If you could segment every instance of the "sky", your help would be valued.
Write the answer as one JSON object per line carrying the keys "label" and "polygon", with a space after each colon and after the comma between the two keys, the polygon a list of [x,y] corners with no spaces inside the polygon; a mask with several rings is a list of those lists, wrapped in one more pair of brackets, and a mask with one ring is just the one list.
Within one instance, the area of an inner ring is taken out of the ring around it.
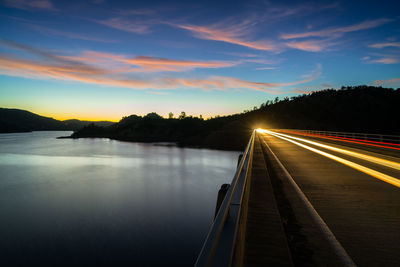
{"label": "sky", "polygon": [[400,1],[165,1],[135,1],[99,0],[77,1],[35,0],[1,0],[0,5],[0,107],[25,109],[38,114],[59,119],[109,120],[116,121],[130,114],[144,115],[153,111],[167,118],[169,111],[178,116],[182,110],[188,115],[208,117],[238,113],[250,109],[276,97],[283,98],[325,89],[366,84],[394,88],[400,87]]}

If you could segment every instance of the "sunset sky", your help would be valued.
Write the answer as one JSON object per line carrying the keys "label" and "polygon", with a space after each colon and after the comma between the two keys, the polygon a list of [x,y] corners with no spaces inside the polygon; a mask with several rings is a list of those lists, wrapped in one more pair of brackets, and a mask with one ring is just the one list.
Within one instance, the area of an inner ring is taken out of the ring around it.
{"label": "sunset sky", "polygon": [[46,116],[62,119],[118,120],[123,116],[134,114],[143,115],[154,111],[165,117],[171,111],[177,116],[183,110],[189,115],[208,117],[242,112],[276,97],[291,96],[327,88],[364,84],[400,88],[400,1],[181,1],[122,1],[100,0],[85,1],[23,0],[5,0],[0,3],[0,107],[25,109]]}

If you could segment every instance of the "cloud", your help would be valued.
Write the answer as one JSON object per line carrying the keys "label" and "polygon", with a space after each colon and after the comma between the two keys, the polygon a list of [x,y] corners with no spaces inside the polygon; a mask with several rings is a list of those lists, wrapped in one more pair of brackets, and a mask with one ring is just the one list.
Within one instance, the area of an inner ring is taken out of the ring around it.
{"label": "cloud", "polygon": [[264,64],[268,65],[272,64],[276,64],[282,61],[283,60],[272,60],[260,58],[250,58],[248,59],[242,59],[241,62],[247,62],[251,63]]}
{"label": "cloud", "polygon": [[380,86],[384,84],[400,84],[400,78],[393,78],[395,79],[383,80],[377,80],[372,83],[375,85],[376,85]]}
{"label": "cloud", "polygon": [[83,35],[70,32],[62,31],[36,25],[29,24],[29,28],[30,27],[39,32],[43,34],[47,34],[60,36],[72,39],[76,39],[90,41],[108,43],[115,43],[118,41],[107,39],[98,38],[86,35],[87,34]]}
{"label": "cloud", "polygon": [[308,41],[294,42],[295,41],[286,43],[286,47],[287,46],[291,48],[305,51],[312,52],[318,52],[322,51],[325,47],[321,42],[317,41]]}
{"label": "cloud", "polygon": [[400,61],[396,58],[386,57],[382,58],[376,59],[373,60],[370,60],[369,63],[373,63],[390,64],[395,64],[399,62]]}
{"label": "cloud", "polygon": [[365,61],[365,63],[372,64],[376,63],[381,64],[395,64],[400,62],[399,57],[398,55],[387,54],[373,53],[372,56],[366,56],[361,58],[361,60]]}
{"label": "cloud", "polygon": [[261,68],[256,68],[256,70],[273,70],[278,68],[276,67],[259,67]]}
{"label": "cloud", "polygon": [[118,17],[114,17],[116,18],[112,18],[105,20],[96,20],[94,21],[98,23],[109,27],[123,31],[139,34],[145,34],[150,33],[150,24],[152,23],[142,21],[138,22],[139,21],[134,21],[124,18]]}
{"label": "cloud", "polygon": [[185,60],[180,60],[142,56],[130,57],[126,55],[96,52],[94,51],[85,51],[82,55],[75,57],[65,57],[70,59],[82,62],[91,62],[105,68],[111,67],[121,72],[178,72],[186,71],[198,68],[219,68],[230,67],[238,64],[241,62],[219,61],[207,61]]}
{"label": "cloud", "polygon": [[6,0],[4,1],[5,5],[16,8],[25,10],[34,9],[54,10],[56,10],[55,9],[51,1],[47,0],[32,0],[34,1],[28,0]]}
{"label": "cloud", "polygon": [[400,48],[400,42],[387,42],[385,43],[377,43],[369,45],[369,47],[373,48],[377,48],[379,49],[387,47],[395,47]]}
{"label": "cloud", "polygon": [[310,31],[301,33],[287,34],[283,34],[279,37],[286,40],[289,39],[294,39],[312,37],[329,37],[336,36],[334,35],[340,36],[345,33],[359,31],[377,27],[389,22],[392,21],[391,19],[383,18],[379,19],[373,20],[368,20],[360,23],[348,26],[327,29],[316,31]]}
{"label": "cloud", "polygon": [[121,76],[106,70],[100,70],[82,67],[78,69],[70,65],[57,65],[43,64],[29,60],[25,60],[0,56],[0,73],[5,75],[29,78],[42,79],[53,79],[86,83],[118,87],[124,87],[134,89],[170,89],[187,88],[209,90],[246,89],[275,93],[279,93],[280,87],[288,86],[310,82],[316,77],[311,77],[298,81],[287,83],[272,83],[248,81],[232,77],[218,76],[213,76],[202,79],[188,78],[162,77],[154,79],[137,79]]}
{"label": "cloud", "polygon": [[161,58],[156,58],[144,56],[138,56],[131,59],[127,59],[126,62],[131,64],[136,65],[148,70],[179,71],[197,68],[217,68],[230,67],[238,64],[233,62],[213,61],[196,61],[176,60]]}
{"label": "cloud", "polygon": [[281,50],[279,46],[273,42],[269,40],[258,40],[256,41],[250,40],[246,37],[250,34],[250,27],[254,25],[254,22],[251,20],[247,20],[240,23],[233,24],[227,21],[219,23],[209,26],[200,26],[185,24],[170,24],[170,25],[183,29],[190,31],[195,37],[201,39],[219,41],[237,45],[246,47],[257,50],[270,51],[276,51]]}
{"label": "cloud", "polygon": [[[212,76],[204,78],[171,77],[165,76],[156,77],[143,75],[139,78],[132,77],[125,69],[109,65],[106,67],[101,64],[110,59],[118,65],[118,61],[126,62],[128,60],[122,55],[104,54],[93,62],[87,60],[88,52],[85,57],[68,57],[55,55],[24,45],[16,43],[3,41],[2,43],[15,48],[29,52],[40,59],[29,59],[0,55],[0,73],[5,75],[38,79],[52,79],[118,87],[124,87],[134,89],[195,89],[212,90],[245,89],[278,93],[282,87],[310,82],[320,76],[322,66],[318,65],[316,70],[301,80],[287,83],[279,83],[257,82],[244,80],[232,77],[218,76]],[[135,64],[155,64],[155,62],[170,66],[196,67],[203,64],[211,64],[202,62],[171,60],[157,58],[143,57],[137,57],[129,60],[134,60]],[[217,65],[211,65],[213,68]]]}

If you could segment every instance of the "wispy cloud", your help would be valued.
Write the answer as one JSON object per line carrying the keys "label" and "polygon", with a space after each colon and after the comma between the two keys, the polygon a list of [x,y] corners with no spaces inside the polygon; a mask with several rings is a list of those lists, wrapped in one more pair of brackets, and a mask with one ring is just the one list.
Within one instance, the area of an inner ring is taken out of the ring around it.
{"label": "wispy cloud", "polygon": [[186,24],[169,24],[178,28],[184,29],[189,31],[197,38],[208,40],[220,41],[246,47],[257,50],[272,51],[276,51],[280,49],[273,41],[269,40],[259,40],[255,41],[248,38],[251,32],[250,28],[254,25],[254,21],[250,20],[246,20],[240,23],[234,23],[226,21],[212,25],[208,26],[201,26]]}
{"label": "wispy cloud", "polygon": [[47,0],[6,0],[4,1],[5,5],[16,8],[21,9],[27,10],[32,9],[54,10],[56,10],[54,6],[51,1]]}
{"label": "wispy cloud", "polygon": [[400,48],[400,42],[386,42],[384,43],[377,43],[369,45],[369,47],[373,48],[377,48],[379,49],[389,47],[395,47]]}
{"label": "wispy cloud", "polygon": [[312,37],[330,37],[336,35],[340,36],[346,33],[375,28],[382,25],[392,21],[392,19],[382,18],[380,19],[372,20],[368,20],[360,23],[348,26],[340,27],[325,29],[317,31],[310,31],[301,33],[283,34],[279,37],[286,40],[289,39],[294,39]]}
{"label": "wispy cloud", "polygon": [[322,43],[323,42],[311,40],[309,41],[300,41],[298,42],[294,41],[286,43],[286,47],[287,46],[291,48],[305,51],[314,52],[320,52],[327,46]]}
{"label": "wispy cloud", "polygon": [[71,39],[76,39],[90,41],[108,43],[116,43],[117,41],[115,40],[99,38],[87,35],[79,34],[71,32],[57,30],[37,25],[34,25],[30,24],[29,27],[43,34],[48,35],[53,35],[65,37]]}
{"label": "wispy cloud", "polygon": [[148,21],[134,21],[130,19],[119,17],[114,17],[116,18],[112,18],[104,20],[95,20],[97,23],[116,29],[123,31],[139,34],[146,34],[151,32],[150,27],[151,23]]}
{"label": "wispy cloud", "polygon": [[[101,58],[96,62],[87,62],[85,57],[68,57],[51,54],[25,45],[9,42],[2,43],[31,53],[38,57],[37,60],[0,55],[0,73],[6,75],[38,79],[53,79],[86,83],[118,87],[125,87],[133,89],[192,89],[215,90],[240,89],[245,89],[278,93],[282,87],[290,86],[309,82],[317,78],[321,73],[321,67],[319,64],[317,69],[303,79],[294,82],[280,83],[259,82],[249,81],[232,77],[220,76],[212,76],[204,78],[170,77],[164,76],[156,77],[143,75],[139,78],[132,77],[125,69],[100,66],[90,64],[101,62]],[[176,66],[203,66],[210,63],[190,61],[166,60],[166,59],[143,57],[137,57],[132,60],[137,64],[162,64]],[[107,56],[115,61],[126,61],[124,57],[119,55],[105,54],[104,59]],[[217,65],[211,65],[213,68]]]}
{"label": "wispy cloud", "polygon": [[368,61],[370,62],[368,63],[373,63],[390,64],[395,64],[399,62],[400,61],[396,58],[390,57],[385,57],[381,58]]}
{"label": "wispy cloud", "polygon": [[373,63],[384,64],[396,64],[400,62],[400,60],[398,56],[394,55],[376,54],[373,54],[374,57],[368,56],[366,56],[360,59],[362,60],[369,64],[375,64]]}
{"label": "wispy cloud", "polygon": [[280,93],[280,88],[282,87],[306,83],[311,81],[317,77],[311,77],[297,81],[288,83],[273,83],[249,81],[231,77],[219,76],[211,76],[204,79],[168,77],[163,77],[150,79],[146,78],[138,79],[117,75],[106,70],[101,70],[89,68],[76,68],[70,65],[56,65],[44,64],[29,60],[25,60],[0,56],[0,73],[5,75],[38,79],[52,79],[79,82],[117,87],[123,87],[142,90],[145,89],[192,89],[215,90],[240,89],[247,89],[275,93]]}
{"label": "wispy cloud", "polygon": [[70,59],[82,62],[92,62],[92,63],[105,68],[109,68],[111,67],[121,72],[179,72],[186,71],[198,68],[218,68],[231,67],[240,63],[241,62],[219,61],[208,61],[186,60],[180,60],[142,56],[131,57],[126,55],[89,51],[85,51],[82,55],[75,57],[67,57]]}
{"label": "wispy cloud", "polygon": [[259,67],[261,68],[256,68],[256,70],[273,70],[278,68],[276,67]]}
{"label": "wispy cloud", "polygon": [[157,70],[179,71],[197,68],[217,68],[230,67],[238,64],[234,62],[212,61],[196,61],[180,60],[176,60],[161,58],[156,58],[144,56],[137,56],[137,57],[125,60],[127,61],[125,62],[142,67],[144,69]]}
{"label": "wispy cloud", "polygon": [[372,83],[375,85],[376,85],[380,86],[384,84],[387,84],[392,86],[398,84],[396,85],[400,85],[400,78],[393,78],[395,79],[383,80],[377,80]]}

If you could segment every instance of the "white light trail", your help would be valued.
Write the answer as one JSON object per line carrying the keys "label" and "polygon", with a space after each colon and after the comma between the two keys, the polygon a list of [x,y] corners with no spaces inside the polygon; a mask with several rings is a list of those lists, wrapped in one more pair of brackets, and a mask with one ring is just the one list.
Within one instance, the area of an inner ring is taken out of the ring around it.
{"label": "white light trail", "polygon": [[282,136],[274,132],[268,130],[258,129],[257,128],[257,132],[269,134],[292,143],[326,157],[341,163],[358,170],[374,177],[397,187],[400,187],[400,180],[391,176],[385,174],[374,170],[369,168],[353,162],[331,154],[325,152],[303,144],[286,137]]}

